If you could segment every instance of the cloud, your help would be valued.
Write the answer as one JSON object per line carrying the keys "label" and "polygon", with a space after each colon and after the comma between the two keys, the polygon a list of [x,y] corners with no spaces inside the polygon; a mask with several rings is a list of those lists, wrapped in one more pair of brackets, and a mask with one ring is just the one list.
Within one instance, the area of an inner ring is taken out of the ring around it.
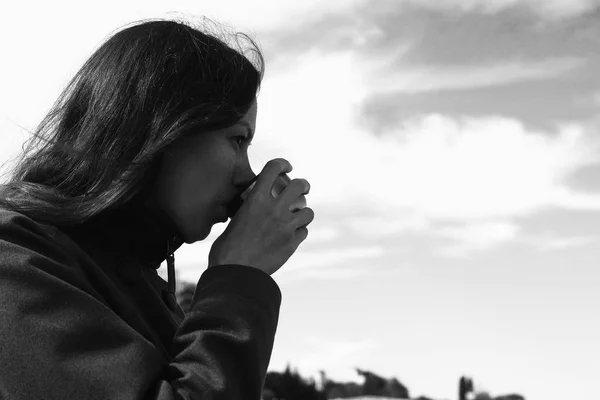
{"label": "cloud", "polygon": [[598,243],[599,238],[595,236],[576,236],[568,237],[551,234],[539,234],[537,235],[530,235],[524,236],[519,239],[519,242],[524,243],[537,249],[542,252],[551,251],[561,251],[576,248]]}
{"label": "cloud", "polygon": [[[259,100],[258,134],[251,155],[253,164],[261,166],[274,155],[285,157],[295,166],[290,177],[305,177],[312,183],[308,201],[324,224],[348,229],[368,240],[407,231],[435,232],[440,223],[466,224],[466,232],[490,229],[489,244],[475,242],[477,234],[467,235],[452,231],[458,239],[480,248],[512,238],[511,220],[517,217],[557,208],[590,208],[595,196],[570,189],[565,182],[575,171],[600,161],[597,127],[580,124],[564,124],[551,131],[528,130],[519,120],[501,116],[488,116],[474,118],[432,114],[405,119],[378,136],[372,135],[360,122],[358,110],[373,88],[361,61],[350,52],[326,55],[315,52],[306,55],[293,69],[266,78]],[[395,76],[390,76],[388,84],[393,87]]]}
{"label": "cloud", "polygon": [[600,109],[600,91],[596,91],[592,96],[591,103],[596,107],[599,109]]}
{"label": "cloud", "polygon": [[434,9],[449,11],[474,12],[488,13],[493,14],[506,9],[520,7],[529,9],[542,17],[550,19],[559,19],[577,16],[590,11],[598,7],[598,2],[595,0],[448,0],[444,1],[428,0],[405,0],[406,3],[410,3],[420,7],[426,7]]}
{"label": "cloud", "polygon": [[316,221],[312,220],[314,221],[309,225],[310,239],[307,238],[311,243],[328,244],[341,236],[342,232],[337,228],[333,226],[329,225],[324,225],[320,224],[318,220]]}
{"label": "cloud", "polygon": [[530,62],[513,62],[499,63],[495,65],[475,66],[464,66],[404,68],[397,69],[390,66],[382,70],[381,64],[367,74],[371,89],[378,94],[394,92],[399,93],[415,93],[432,91],[455,90],[462,90],[512,84],[525,81],[544,80],[573,71],[584,64],[584,60],[579,58],[560,58]]}
{"label": "cloud", "polygon": [[339,223],[348,231],[365,238],[367,236],[372,239],[380,239],[394,235],[427,231],[430,227],[429,221],[421,216],[411,214],[408,210],[398,215],[390,215],[382,212],[378,215],[371,213],[362,216],[358,215],[349,216]]}
{"label": "cloud", "polygon": [[381,269],[376,266],[376,260],[387,253],[383,246],[375,245],[369,245],[367,246],[349,246],[318,251],[310,250],[306,248],[299,248],[296,254],[288,261],[284,267],[277,271],[275,276],[279,282],[287,282],[311,279],[312,280],[332,280],[346,279],[372,275],[377,270]]}
{"label": "cloud", "polygon": [[[390,94],[406,96],[425,93],[433,95],[453,93],[461,97],[482,89],[509,87],[506,93],[524,83],[531,85],[538,83],[533,93],[562,93],[574,87],[593,88],[600,83],[596,73],[600,59],[595,56],[600,31],[593,17],[585,16],[567,21],[540,24],[529,14],[501,8],[498,14],[483,15],[475,13],[458,14],[445,9],[441,10],[408,2],[402,4],[384,2],[375,8],[365,3],[353,8],[343,8],[338,13],[317,17],[303,25],[271,32],[265,36],[270,74],[279,74],[319,55],[329,57],[333,54],[348,59],[350,53],[354,56],[351,62],[359,64],[362,71],[361,78],[369,89],[369,98]],[[525,103],[538,104],[534,95],[529,97],[525,88]],[[567,110],[575,108],[576,99],[569,102],[563,101]],[[527,108],[518,108],[517,115],[527,114]],[[459,102],[469,104],[469,97],[463,99]],[[473,7],[482,2],[471,2]]]}
{"label": "cloud", "polygon": [[552,80],[531,80],[515,84],[483,87],[468,89],[433,91],[422,91],[418,93],[393,92],[371,95],[362,106],[361,115],[366,128],[377,134],[397,126],[404,120],[418,116],[430,115],[435,113],[450,116],[468,115],[472,118],[485,118],[491,115],[500,115],[521,121],[529,129],[537,129],[548,131],[556,129],[556,123],[568,121],[581,121],[595,117],[598,113],[600,103],[594,104],[595,89],[600,83],[596,73],[586,68],[586,73],[564,75]]}
{"label": "cloud", "polygon": [[469,256],[476,251],[485,251],[515,239],[519,231],[519,227],[514,223],[503,221],[485,221],[481,222],[475,222],[462,225],[446,227],[437,227],[433,235],[448,239],[451,239],[453,243],[441,245],[436,252],[439,254],[448,257],[465,257]]}
{"label": "cloud", "polygon": [[575,192],[565,187],[557,188],[557,189],[552,200],[558,206],[565,209],[572,210],[595,211],[600,211],[600,193],[587,193]]}
{"label": "cloud", "polygon": [[[351,6],[341,7],[334,13],[315,14],[313,18],[277,29],[263,32],[269,60],[292,54],[303,54],[315,50],[325,53],[351,50],[359,53],[364,60],[390,61],[393,68],[409,66],[452,66],[485,65],[541,61],[552,58],[568,58],[583,54],[593,56],[598,45],[598,33],[600,29],[597,23],[598,12],[591,12],[591,2],[505,1],[394,1],[380,1],[375,8],[370,2],[358,2]],[[556,9],[558,18],[540,19],[540,15],[551,16],[546,10]],[[524,12],[525,9],[541,11],[537,13]],[[569,14],[565,9],[574,11]]]}

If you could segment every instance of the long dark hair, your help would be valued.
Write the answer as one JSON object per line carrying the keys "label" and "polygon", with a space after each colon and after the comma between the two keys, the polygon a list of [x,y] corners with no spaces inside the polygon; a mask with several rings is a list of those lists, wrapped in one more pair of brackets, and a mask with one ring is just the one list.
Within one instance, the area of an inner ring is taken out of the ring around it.
{"label": "long dark hair", "polygon": [[[67,85],[49,112],[36,129],[7,183],[0,187],[0,205],[13,209],[41,222],[61,226],[68,226],[84,222],[104,211],[121,206],[136,196],[153,177],[165,148],[184,135],[232,126],[245,115],[257,96],[264,73],[264,59],[256,42],[244,33],[227,33],[221,25],[204,18],[204,26],[218,27],[212,31],[199,29],[188,22],[158,19],[137,21],[111,36],[90,57]],[[236,44],[227,44],[227,38],[233,38]]]}

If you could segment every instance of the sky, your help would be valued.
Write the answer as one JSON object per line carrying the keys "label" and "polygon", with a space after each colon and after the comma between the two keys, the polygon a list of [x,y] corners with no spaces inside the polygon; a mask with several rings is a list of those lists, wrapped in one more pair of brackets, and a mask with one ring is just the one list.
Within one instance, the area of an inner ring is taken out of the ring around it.
{"label": "sky", "polygon": [[[520,393],[530,400],[556,400],[568,398],[600,398],[600,289],[600,223],[600,2],[593,0],[322,0],[296,2],[223,0],[217,1],[107,1],[82,9],[77,2],[58,1],[35,4],[13,2],[0,11],[0,163],[17,155],[30,130],[43,118],[70,77],[109,35],[127,23],[147,18],[183,18],[200,22],[203,15],[256,39],[264,52],[267,69],[258,101],[257,131],[250,153],[251,166],[257,174],[269,159],[283,157],[293,164],[292,178],[306,178],[312,185],[307,204],[316,212],[307,237],[287,263],[273,275],[283,294],[278,327],[269,370],[282,371],[289,363],[303,375],[317,378],[319,369],[335,380],[362,382],[354,367],[401,380],[415,397],[423,395],[438,399],[456,399],[460,375],[472,376],[478,389],[495,394]],[[175,254],[178,281],[196,282],[206,268],[209,248],[227,225],[216,224],[207,240],[181,247]],[[164,265],[158,272],[166,278]]]}

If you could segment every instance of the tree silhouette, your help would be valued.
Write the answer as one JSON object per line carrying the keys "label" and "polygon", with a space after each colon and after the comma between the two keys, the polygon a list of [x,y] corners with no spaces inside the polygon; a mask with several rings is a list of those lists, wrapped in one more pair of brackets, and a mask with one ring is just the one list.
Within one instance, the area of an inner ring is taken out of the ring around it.
{"label": "tree silhouette", "polygon": [[306,380],[301,377],[296,370],[292,371],[289,364],[288,364],[284,373],[272,372],[267,373],[264,387],[263,396],[267,400],[265,392],[269,391],[275,398],[289,400],[326,400],[327,398],[324,392],[317,390],[314,380]]}
{"label": "tree silhouette", "polygon": [[522,396],[517,394],[509,394],[507,395],[497,396],[493,399],[496,400],[524,400],[526,399]]}
{"label": "tree silhouette", "polygon": [[459,400],[465,400],[467,399],[467,395],[473,392],[474,388],[472,379],[464,376],[462,376],[459,381]]}
{"label": "tree silhouette", "polygon": [[[352,382],[335,382],[327,378],[324,370],[319,371],[322,383],[318,389],[313,378],[303,379],[296,370],[292,370],[288,363],[285,372],[268,372],[261,400],[325,400],[329,399],[358,397],[367,395],[406,399],[410,398],[408,389],[395,378],[386,379],[372,372],[356,368],[357,373],[366,379],[362,385]],[[488,392],[475,392],[472,378],[462,376],[459,383],[459,392],[460,400],[466,400],[469,394],[474,395],[473,400],[526,400],[522,395],[514,394],[492,397]],[[434,400],[425,396],[420,396],[412,400]]]}
{"label": "tree silhouette", "polygon": [[341,382],[327,381],[324,387],[324,391],[327,399],[339,398],[343,398],[354,397],[363,395],[363,387],[357,383],[351,382]]}
{"label": "tree silhouette", "polygon": [[475,390],[475,386],[472,379],[468,377],[462,376],[459,382],[459,400],[466,400],[468,394],[473,394],[473,399],[476,400],[526,400],[523,396],[516,394],[511,394],[492,397],[488,392]]}
{"label": "tree silhouette", "polygon": [[363,395],[378,395],[382,394],[385,388],[387,383],[385,379],[371,372],[362,370],[358,368],[355,369],[357,373],[365,378],[363,385]]}
{"label": "tree silhouette", "polygon": [[368,395],[385,396],[397,398],[410,398],[408,389],[395,378],[389,380],[369,371],[362,370],[358,368],[356,368],[357,373],[365,378],[362,395]]}
{"label": "tree silhouette", "polygon": [[395,378],[391,378],[393,379],[388,380],[385,387],[384,394],[386,396],[397,398],[410,398],[408,389]]}

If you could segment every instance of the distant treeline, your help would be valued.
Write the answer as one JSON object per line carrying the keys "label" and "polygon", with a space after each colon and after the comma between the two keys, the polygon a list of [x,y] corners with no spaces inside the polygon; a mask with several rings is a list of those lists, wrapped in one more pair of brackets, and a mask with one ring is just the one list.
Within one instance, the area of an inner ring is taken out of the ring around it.
{"label": "distant treeline", "polygon": [[[365,379],[361,385],[353,382],[336,382],[326,378],[325,372],[321,370],[321,381],[319,385],[312,378],[306,379],[300,376],[297,370],[292,370],[289,365],[283,373],[275,372],[268,372],[264,388],[262,400],[323,400],[345,398],[352,398],[364,396],[378,396],[386,398],[420,400],[437,400],[426,396],[411,398],[408,389],[395,378],[387,379],[369,371],[356,369],[357,373]],[[472,380],[466,377],[460,377],[459,386],[458,400],[465,400],[469,399],[478,400],[526,400],[522,395],[512,394],[492,397],[488,392],[478,392],[474,390]]]}
{"label": "distant treeline", "polygon": [[407,388],[394,378],[388,380],[368,371],[357,369],[357,373],[365,378],[363,385],[352,382],[336,382],[326,378],[325,373],[321,370],[322,381],[318,386],[313,378],[306,379],[300,376],[297,370],[292,370],[289,364],[283,373],[275,372],[268,372],[263,393],[263,400],[323,400],[339,398],[347,398],[361,396],[384,396],[389,398],[408,399],[409,395]]}
{"label": "distant treeline", "polygon": [[[364,396],[378,396],[401,399],[421,400],[437,400],[425,396],[421,396],[411,399],[408,388],[395,378],[387,379],[372,372],[356,368],[357,373],[365,379],[361,385],[353,382],[336,382],[327,378],[325,372],[321,370],[321,381],[318,386],[313,378],[305,379],[288,365],[284,372],[268,372],[264,387],[262,400],[326,400],[340,398],[348,398]],[[474,400],[526,400],[523,396],[515,394],[492,397],[487,392],[475,392],[473,382],[469,377],[461,377],[459,381],[458,400],[467,400],[467,396]],[[184,312],[188,311],[196,287],[195,283],[183,282],[176,294],[177,300]]]}

